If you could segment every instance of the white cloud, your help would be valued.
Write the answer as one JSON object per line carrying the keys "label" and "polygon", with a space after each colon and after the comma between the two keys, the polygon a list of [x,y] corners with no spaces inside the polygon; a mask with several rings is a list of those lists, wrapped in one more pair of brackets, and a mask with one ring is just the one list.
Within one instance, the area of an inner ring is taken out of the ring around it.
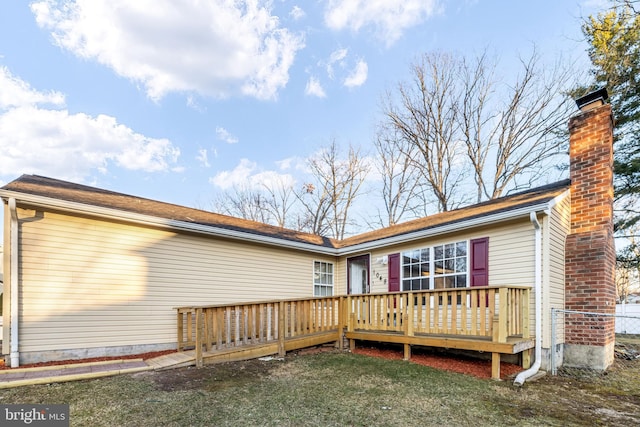
{"label": "white cloud", "polygon": [[218,139],[225,142],[229,144],[234,144],[239,142],[238,138],[229,133],[225,128],[221,127],[217,126],[219,127],[216,127],[216,135]]}
{"label": "white cloud", "polygon": [[344,48],[340,48],[332,52],[326,66],[326,70],[328,75],[332,80],[334,77],[334,72],[333,65],[338,62],[340,65],[344,65],[343,61],[346,57],[348,53],[348,49]]}
{"label": "white cloud", "polygon": [[115,118],[101,114],[95,118],[84,114],[70,114],[65,110],[48,110],[35,107],[19,107],[0,114],[0,146],[4,147],[0,152],[0,162],[3,174],[14,175],[25,173],[34,173],[52,176],[62,179],[82,180],[96,169],[104,173],[112,162],[125,169],[153,172],[169,170],[171,164],[177,161],[180,151],[166,139],[157,139],[146,137],[117,122]]}
{"label": "white cloud", "polygon": [[299,20],[306,16],[306,14],[303,9],[296,5],[294,5],[289,15],[295,20]]}
{"label": "white cloud", "polygon": [[198,160],[204,167],[209,168],[210,164],[208,158],[208,154],[207,149],[199,149],[198,151],[198,155],[196,156],[196,160]]}
{"label": "white cloud", "polygon": [[213,177],[209,179],[210,183],[224,190],[235,188],[240,188],[261,189],[265,187],[272,188],[277,188],[295,184],[295,180],[292,175],[269,170],[265,171],[259,169],[257,163],[246,159],[241,159],[239,164],[233,170],[220,172]]}
{"label": "white cloud", "polygon": [[106,172],[109,166],[114,164],[125,169],[153,172],[170,170],[181,152],[169,140],[146,137],[121,124],[113,117],[105,115],[94,117],[82,113],[72,114],[64,109],[46,109],[43,105],[53,104],[63,107],[65,97],[57,92],[40,92],[34,89],[26,82],[12,75],[5,67],[0,72],[0,148],[0,163],[3,175],[19,175],[25,173],[35,173],[81,182],[95,170]]}
{"label": "white cloud", "polygon": [[244,186],[249,182],[249,178],[253,172],[257,169],[257,164],[246,159],[241,159],[240,163],[231,171],[222,171],[209,180],[210,183],[219,187],[224,190],[234,187],[240,187]]}
{"label": "white cloud", "polygon": [[50,30],[57,44],[82,58],[92,59],[113,69],[117,74],[143,84],[149,97],[156,100],[171,92],[196,92],[204,95],[222,97],[240,93],[262,99],[273,99],[288,82],[289,72],[297,51],[304,47],[303,37],[281,27],[279,19],[271,14],[271,2],[267,0],[249,0],[245,2],[217,0],[203,2],[183,0],[42,0],[31,3],[31,8],[40,27]]}
{"label": "white cloud", "polygon": [[44,93],[32,89],[28,83],[12,75],[6,67],[0,65],[0,109],[6,109],[12,107],[18,107],[37,104],[48,104],[60,106],[65,104],[65,98],[63,94],[52,91]]}
{"label": "white cloud", "polygon": [[325,98],[326,94],[318,79],[312,76],[307,83],[305,90],[305,94],[309,96],[315,96],[321,98]]}
{"label": "white cloud", "polygon": [[325,10],[325,22],[328,27],[335,30],[349,29],[356,32],[365,27],[372,27],[377,37],[388,45],[392,44],[401,37],[405,30],[422,22],[439,11],[439,0],[329,0]]}
{"label": "white cloud", "polygon": [[350,74],[346,78],[344,81],[344,85],[347,87],[355,87],[360,86],[366,82],[368,75],[368,66],[366,62],[360,59]]}

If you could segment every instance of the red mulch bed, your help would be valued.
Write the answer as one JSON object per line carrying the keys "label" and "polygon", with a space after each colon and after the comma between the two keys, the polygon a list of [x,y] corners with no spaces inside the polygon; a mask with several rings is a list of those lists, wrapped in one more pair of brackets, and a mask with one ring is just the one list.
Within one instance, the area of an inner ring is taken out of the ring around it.
{"label": "red mulch bed", "polygon": [[[176,350],[167,350],[163,351],[158,351],[139,354],[107,357],[99,357],[80,359],[65,360],[46,362],[37,363],[24,365],[20,365],[20,368],[40,367],[47,366],[67,365],[68,364],[93,362],[113,360],[120,360],[139,359],[141,358],[145,360],[164,355],[176,352]],[[5,365],[3,361],[0,360],[0,370],[12,369],[10,367]]]}
{"label": "red mulch bed", "polygon": [[[410,362],[443,370],[465,374],[487,379],[491,378],[491,361],[487,360],[474,359],[461,356],[450,356],[440,355],[424,352],[420,352],[416,349],[412,349]],[[404,355],[402,350],[374,347],[357,347],[353,353],[392,360],[402,360]],[[500,373],[503,380],[515,375],[525,369],[515,364],[501,362]]]}

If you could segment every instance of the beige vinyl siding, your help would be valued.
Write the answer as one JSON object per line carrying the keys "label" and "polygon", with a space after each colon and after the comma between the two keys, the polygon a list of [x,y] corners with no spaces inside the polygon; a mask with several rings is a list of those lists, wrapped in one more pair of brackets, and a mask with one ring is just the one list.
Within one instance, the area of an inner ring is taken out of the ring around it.
{"label": "beige vinyl siding", "polygon": [[239,242],[171,232],[150,228],[82,217],[73,217],[50,212],[38,213],[20,209],[19,214],[22,231],[20,244],[22,268],[20,304],[20,351],[25,352],[175,343],[175,306],[200,305],[282,298],[309,297],[313,295],[313,260],[336,262],[335,258],[319,256],[308,253]]}
{"label": "beige vinyl siding", "polygon": [[10,256],[11,252],[10,237],[10,212],[7,204],[3,202],[3,231],[3,255],[1,261],[3,264],[3,293],[2,297],[3,301],[3,312],[2,317],[3,321],[2,336],[2,354],[9,354],[10,350],[10,329],[4,325],[10,325],[10,273]]}
{"label": "beige vinyl siding", "polygon": [[[543,318],[543,348],[549,348],[551,342],[550,338],[551,332],[551,308],[563,309],[565,301],[565,243],[567,235],[570,233],[570,213],[571,203],[570,196],[567,192],[567,196],[563,198],[554,206],[548,219],[549,228],[548,247],[548,255],[545,259],[545,265],[543,270],[548,276],[548,285],[543,294],[546,300],[544,305]],[[558,343],[564,343],[564,332],[562,328],[558,328],[557,332]]]}
{"label": "beige vinyl siding", "polygon": [[[481,229],[455,233],[405,244],[401,244],[371,251],[371,293],[388,292],[388,264],[382,264],[380,259],[391,254],[405,251],[478,238],[489,237],[489,285],[513,285],[534,286],[534,234],[533,227],[528,218],[495,226],[488,226]],[[346,269],[342,268],[341,272],[346,283]],[[341,265],[346,263],[344,256],[340,261]],[[352,254],[349,257],[365,254],[366,253]]]}

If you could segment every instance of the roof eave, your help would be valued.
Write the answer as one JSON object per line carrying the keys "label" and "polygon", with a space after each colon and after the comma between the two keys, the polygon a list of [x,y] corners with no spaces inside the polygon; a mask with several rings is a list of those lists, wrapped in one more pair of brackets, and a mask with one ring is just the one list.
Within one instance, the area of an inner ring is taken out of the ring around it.
{"label": "roof eave", "polygon": [[504,211],[449,223],[424,229],[339,248],[328,247],[316,244],[293,241],[286,239],[208,225],[170,219],[81,203],[7,190],[0,190],[0,197],[8,199],[13,197],[19,202],[52,209],[86,214],[107,219],[121,220],[138,224],[188,232],[205,235],[232,239],[312,252],[316,254],[335,256],[342,256],[370,250],[385,246],[415,241],[447,233],[490,225],[520,218],[528,218],[531,212],[548,214],[553,205],[557,202],[559,196],[551,200]]}
{"label": "roof eave", "polygon": [[299,242],[286,239],[262,235],[254,233],[183,221],[124,211],[119,209],[108,208],[91,205],[7,190],[0,190],[0,198],[15,198],[17,202],[58,210],[86,214],[112,220],[121,220],[138,224],[188,232],[270,245],[292,249],[302,250],[320,254],[336,256],[336,249],[310,243]]}
{"label": "roof eave", "polygon": [[547,215],[554,204],[555,197],[552,200],[492,214],[483,215],[478,217],[457,221],[442,225],[379,239],[371,241],[344,247],[338,249],[339,255],[348,255],[373,249],[380,247],[403,243],[411,242],[448,233],[475,228],[492,225],[502,222],[522,218],[529,218],[531,212],[541,213]]}

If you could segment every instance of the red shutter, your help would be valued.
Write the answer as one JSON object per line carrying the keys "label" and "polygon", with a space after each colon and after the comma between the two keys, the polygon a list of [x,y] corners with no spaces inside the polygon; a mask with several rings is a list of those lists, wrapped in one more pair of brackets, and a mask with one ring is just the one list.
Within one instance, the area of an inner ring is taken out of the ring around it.
{"label": "red shutter", "polygon": [[481,238],[479,239],[470,240],[470,246],[471,258],[470,262],[471,268],[471,286],[489,286],[488,277],[488,248],[489,238]]}
{"label": "red shutter", "polygon": [[388,255],[388,292],[396,292],[400,291],[400,256],[399,252],[394,254]]}

